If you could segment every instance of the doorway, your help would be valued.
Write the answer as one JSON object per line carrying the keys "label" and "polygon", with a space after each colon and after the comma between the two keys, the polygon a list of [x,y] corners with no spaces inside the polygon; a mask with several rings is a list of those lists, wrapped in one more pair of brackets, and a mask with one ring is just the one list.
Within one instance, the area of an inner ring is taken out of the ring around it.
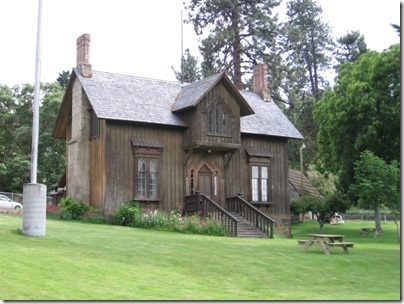
{"label": "doorway", "polygon": [[205,194],[207,197],[211,198],[212,196],[212,179],[213,175],[209,168],[205,165],[198,170],[198,185],[199,191],[201,194]]}

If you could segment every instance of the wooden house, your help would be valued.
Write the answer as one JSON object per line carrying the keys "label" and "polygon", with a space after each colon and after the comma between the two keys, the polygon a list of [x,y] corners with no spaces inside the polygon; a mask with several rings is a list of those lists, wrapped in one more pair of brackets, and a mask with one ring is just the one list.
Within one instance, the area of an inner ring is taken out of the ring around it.
{"label": "wooden house", "polygon": [[77,66],[73,69],[54,128],[53,137],[66,140],[66,193],[73,198],[108,211],[116,210],[124,201],[133,200],[140,202],[143,209],[177,210],[184,207],[192,196],[203,194],[207,199],[224,209],[228,208],[227,199],[237,197],[275,219],[290,219],[288,176],[288,139],[303,139],[299,132],[270,98],[267,86],[267,66],[262,64],[254,67],[254,91],[238,91],[225,73],[218,73],[195,83],[189,84],[95,71],[89,63],[89,35],[85,34],[77,39]]}

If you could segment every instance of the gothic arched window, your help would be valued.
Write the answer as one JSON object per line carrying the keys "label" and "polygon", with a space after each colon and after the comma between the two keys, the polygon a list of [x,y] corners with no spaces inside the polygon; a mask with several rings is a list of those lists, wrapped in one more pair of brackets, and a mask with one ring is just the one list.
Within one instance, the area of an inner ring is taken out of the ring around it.
{"label": "gothic arched window", "polygon": [[230,136],[230,114],[225,105],[219,98],[211,104],[207,111],[208,115],[208,134]]}

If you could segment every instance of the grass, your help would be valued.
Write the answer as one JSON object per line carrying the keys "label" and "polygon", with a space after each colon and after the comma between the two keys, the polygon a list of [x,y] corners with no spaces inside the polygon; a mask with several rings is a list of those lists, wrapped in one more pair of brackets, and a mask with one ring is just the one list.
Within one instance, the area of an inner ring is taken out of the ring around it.
{"label": "grass", "polygon": [[7,300],[400,300],[400,244],[397,240],[396,226],[391,222],[383,223],[384,236],[375,238],[359,235],[359,228],[375,226],[373,222],[352,221],[336,226],[326,225],[323,232],[344,234],[347,241],[355,242],[355,246],[347,256],[341,248],[332,248],[330,256],[324,255],[319,247],[311,247],[305,253],[295,240],[307,238],[307,234],[319,232],[318,223],[310,221],[293,226],[294,239],[249,239],[225,237],[216,237],[165,232],[116,226],[89,224],[78,222],[47,219],[46,237],[29,237],[21,234],[22,220],[20,215],[0,214],[0,299]]}

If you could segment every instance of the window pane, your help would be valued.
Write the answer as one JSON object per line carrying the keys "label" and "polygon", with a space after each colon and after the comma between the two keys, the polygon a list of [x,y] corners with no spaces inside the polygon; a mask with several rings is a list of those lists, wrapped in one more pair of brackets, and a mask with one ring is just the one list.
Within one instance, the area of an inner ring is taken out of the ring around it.
{"label": "window pane", "polygon": [[215,113],[215,132],[216,134],[220,134],[220,119],[221,109],[220,104],[216,104]]}
{"label": "window pane", "polygon": [[253,177],[252,182],[252,201],[258,201],[258,179],[254,179]]}
{"label": "window pane", "polygon": [[262,167],[261,168],[261,198],[263,202],[269,201],[268,196],[269,198],[268,181],[268,167],[264,166]]}
{"label": "window pane", "polygon": [[268,179],[268,167],[263,166],[262,168],[261,166],[261,178],[266,179]]}
{"label": "window pane", "polygon": [[262,200],[263,202],[267,202],[268,200],[268,180],[266,179],[261,179],[261,188]]}
{"label": "window pane", "polygon": [[211,109],[208,114],[208,123],[209,133],[214,133],[215,128],[214,127],[214,111],[215,110]]}
{"label": "window pane", "polygon": [[137,196],[143,197],[146,196],[146,175],[145,158],[139,158],[138,161],[137,183]]}
{"label": "window pane", "polygon": [[158,184],[157,184],[158,164],[158,159],[150,159],[149,170],[149,188],[148,190],[149,198],[156,198],[157,196],[157,188]]}
{"label": "window pane", "polygon": [[259,173],[258,169],[258,166],[252,166],[252,176],[253,180],[254,178],[258,179],[259,176],[258,171]]}
{"label": "window pane", "polygon": [[228,135],[229,133],[229,114],[228,114],[225,112],[223,112],[222,119],[223,125],[222,130],[222,134],[224,135]]}

